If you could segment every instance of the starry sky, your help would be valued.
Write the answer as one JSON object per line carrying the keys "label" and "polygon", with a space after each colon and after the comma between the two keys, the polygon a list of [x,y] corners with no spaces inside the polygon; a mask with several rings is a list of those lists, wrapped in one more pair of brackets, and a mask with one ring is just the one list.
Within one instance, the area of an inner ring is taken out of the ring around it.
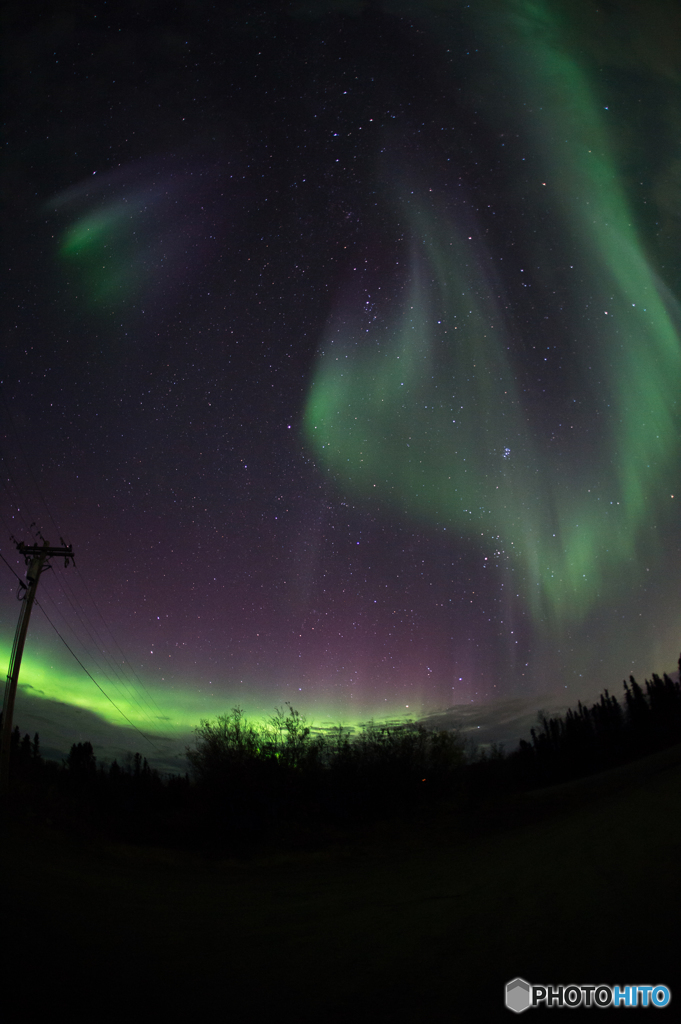
{"label": "starry sky", "polygon": [[317,723],[428,716],[451,709],[565,706],[620,687],[622,677],[673,670],[680,651],[681,203],[681,12],[664,0],[486,0],[479,2],[155,3],[149,3],[8,5],[3,191],[7,200],[0,411],[1,653],[8,660],[18,610],[16,573],[26,572],[10,538],[73,543],[77,569],[56,563],[40,582],[15,714],[79,738],[82,725],[141,732],[166,751],[200,720],[238,705],[258,717],[289,701]]}

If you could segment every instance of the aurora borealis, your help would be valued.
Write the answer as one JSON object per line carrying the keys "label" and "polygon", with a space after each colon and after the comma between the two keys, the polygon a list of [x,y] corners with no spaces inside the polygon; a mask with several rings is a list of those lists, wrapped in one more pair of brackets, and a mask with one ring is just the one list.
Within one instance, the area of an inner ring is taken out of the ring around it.
{"label": "aurora borealis", "polygon": [[[329,3],[204,6],[170,12],[161,5],[12,17],[13,85],[4,185],[9,197],[2,387],[2,555],[22,574],[10,536],[28,540],[31,525],[73,544],[78,572],[56,566],[42,582],[38,602],[109,697],[96,688],[36,609],[26,656],[23,695],[82,707],[119,727],[122,716],[169,747],[200,719],[240,704],[258,716],[289,700],[317,723],[424,714],[511,698],[576,703],[625,677],[672,670],[681,648],[680,607],[681,160],[678,151],[681,18],[673,3],[523,2]],[[8,656],[16,617],[15,580],[4,565],[1,648]]]}
{"label": "aurora borealis", "polygon": [[[622,582],[615,570],[636,556],[640,530],[668,510],[678,458],[678,397],[668,382],[681,380],[678,306],[646,260],[608,153],[607,131],[576,65],[545,42],[528,47],[535,91],[554,102],[532,127],[545,139],[539,171],[552,185],[547,206],[563,234],[572,235],[579,266],[564,267],[565,304],[594,311],[579,327],[581,372],[605,398],[596,441],[586,450],[582,431],[571,422],[552,424],[566,438],[559,458],[540,441],[508,354],[523,345],[523,323],[514,322],[513,306],[498,293],[504,285],[489,271],[485,240],[463,234],[469,227],[447,218],[435,199],[426,213],[409,197],[405,214],[413,247],[401,315],[388,323],[331,330],[308,405],[308,436],[322,462],[342,475],[354,492],[372,497],[370,488],[386,488],[396,504],[404,504],[411,515],[497,541],[495,557],[520,563],[522,579],[518,584],[537,619],[546,614],[560,622],[576,620]],[[561,328],[554,303],[546,306],[554,346]],[[578,398],[564,396],[560,420],[572,421]],[[526,5],[527,28],[543,14],[536,5]],[[534,287],[531,263],[522,286]],[[433,193],[422,184],[408,196]]]}

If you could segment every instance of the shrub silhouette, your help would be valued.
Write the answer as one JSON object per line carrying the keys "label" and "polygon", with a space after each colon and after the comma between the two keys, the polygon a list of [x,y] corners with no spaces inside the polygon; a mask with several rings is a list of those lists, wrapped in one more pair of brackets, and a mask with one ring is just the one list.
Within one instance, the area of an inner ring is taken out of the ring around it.
{"label": "shrub silhouette", "polygon": [[208,806],[219,807],[224,815],[249,821],[249,827],[255,828],[255,818],[266,813],[270,819],[376,815],[426,795],[437,796],[452,790],[452,783],[461,773],[465,759],[463,742],[452,732],[435,732],[413,723],[391,726],[368,723],[356,733],[342,725],[314,735],[302,714],[288,704],[285,709],[278,709],[266,724],[250,724],[239,707],[213,721],[203,721],[196,731],[196,744],[186,750],[193,776]]}
{"label": "shrub silhouette", "polygon": [[200,725],[195,731],[198,738],[195,748],[187,747],[186,755],[194,775],[198,781],[205,782],[224,779],[259,757],[262,752],[262,740],[258,729],[244,719],[243,709],[236,707],[228,714],[218,716],[214,721],[202,720]]}

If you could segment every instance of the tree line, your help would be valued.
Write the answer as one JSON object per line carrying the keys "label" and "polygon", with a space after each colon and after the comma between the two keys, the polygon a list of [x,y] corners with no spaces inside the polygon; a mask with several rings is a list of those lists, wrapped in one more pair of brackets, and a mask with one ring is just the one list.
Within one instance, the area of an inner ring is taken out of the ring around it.
{"label": "tree line", "polygon": [[[539,715],[539,729],[531,729],[531,742],[522,739],[513,757],[519,781],[524,785],[545,785],[577,778],[618,765],[675,744],[681,741],[681,683],[674,681],[665,673],[661,679],[656,673],[643,689],[631,675],[628,683],[624,681],[624,701],[620,702],[605,689],[599,700],[589,708],[579,702],[576,710],[569,709],[564,717]],[[679,663],[681,679],[681,657]]]}
{"label": "tree line", "polygon": [[539,713],[537,727],[510,754],[497,746],[482,752],[471,749],[456,731],[433,730],[416,723],[390,725],[370,723],[356,730],[340,725],[325,731],[313,730],[298,711],[287,704],[264,723],[249,721],[240,707],[199,725],[186,752],[189,769],[185,775],[161,775],[140,753],[128,754],[124,762],[98,763],[91,742],[75,743],[61,764],[41,756],[39,734],[32,738],[15,727],[12,737],[10,805],[16,817],[32,817],[76,828],[90,828],[118,838],[185,845],[235,845],[303,834],[327,826],[344,826],[394,815],[405,817],[429,807],[447,804],[454,812],[472,810],[509,793],[570,781],[644,756],[681,742],[681,682],[655,675],[641,687],[631,675],[620,702],[605,689],[597,702],[551,717]]}

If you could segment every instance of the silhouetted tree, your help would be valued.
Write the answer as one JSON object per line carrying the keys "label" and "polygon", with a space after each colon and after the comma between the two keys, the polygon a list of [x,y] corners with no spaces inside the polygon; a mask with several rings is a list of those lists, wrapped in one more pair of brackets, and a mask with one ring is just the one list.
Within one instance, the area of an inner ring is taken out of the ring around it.
{"label": "silhouetted tree", "polygon": [[641,688],[632,675],[630,675],[631,688],[624,681],[625,692],[625,696],[629,726],[635,731],[643,734],[647,729],[649,718],[649,707],[644,694]]}
{"label": "silhouetted tree", "polygon": [[84,777],[94,776],[96,769],[96,759],[91,742],[86,741],[73,744],[67,757],[66,766],[68,770],[73,776]]}
{"label": "silhouetted tree", "polygon": [[31,746],[30,734],[26,733],[21,741],[19,754],[21,763],[26,764],[30,763],[32,753]]}

